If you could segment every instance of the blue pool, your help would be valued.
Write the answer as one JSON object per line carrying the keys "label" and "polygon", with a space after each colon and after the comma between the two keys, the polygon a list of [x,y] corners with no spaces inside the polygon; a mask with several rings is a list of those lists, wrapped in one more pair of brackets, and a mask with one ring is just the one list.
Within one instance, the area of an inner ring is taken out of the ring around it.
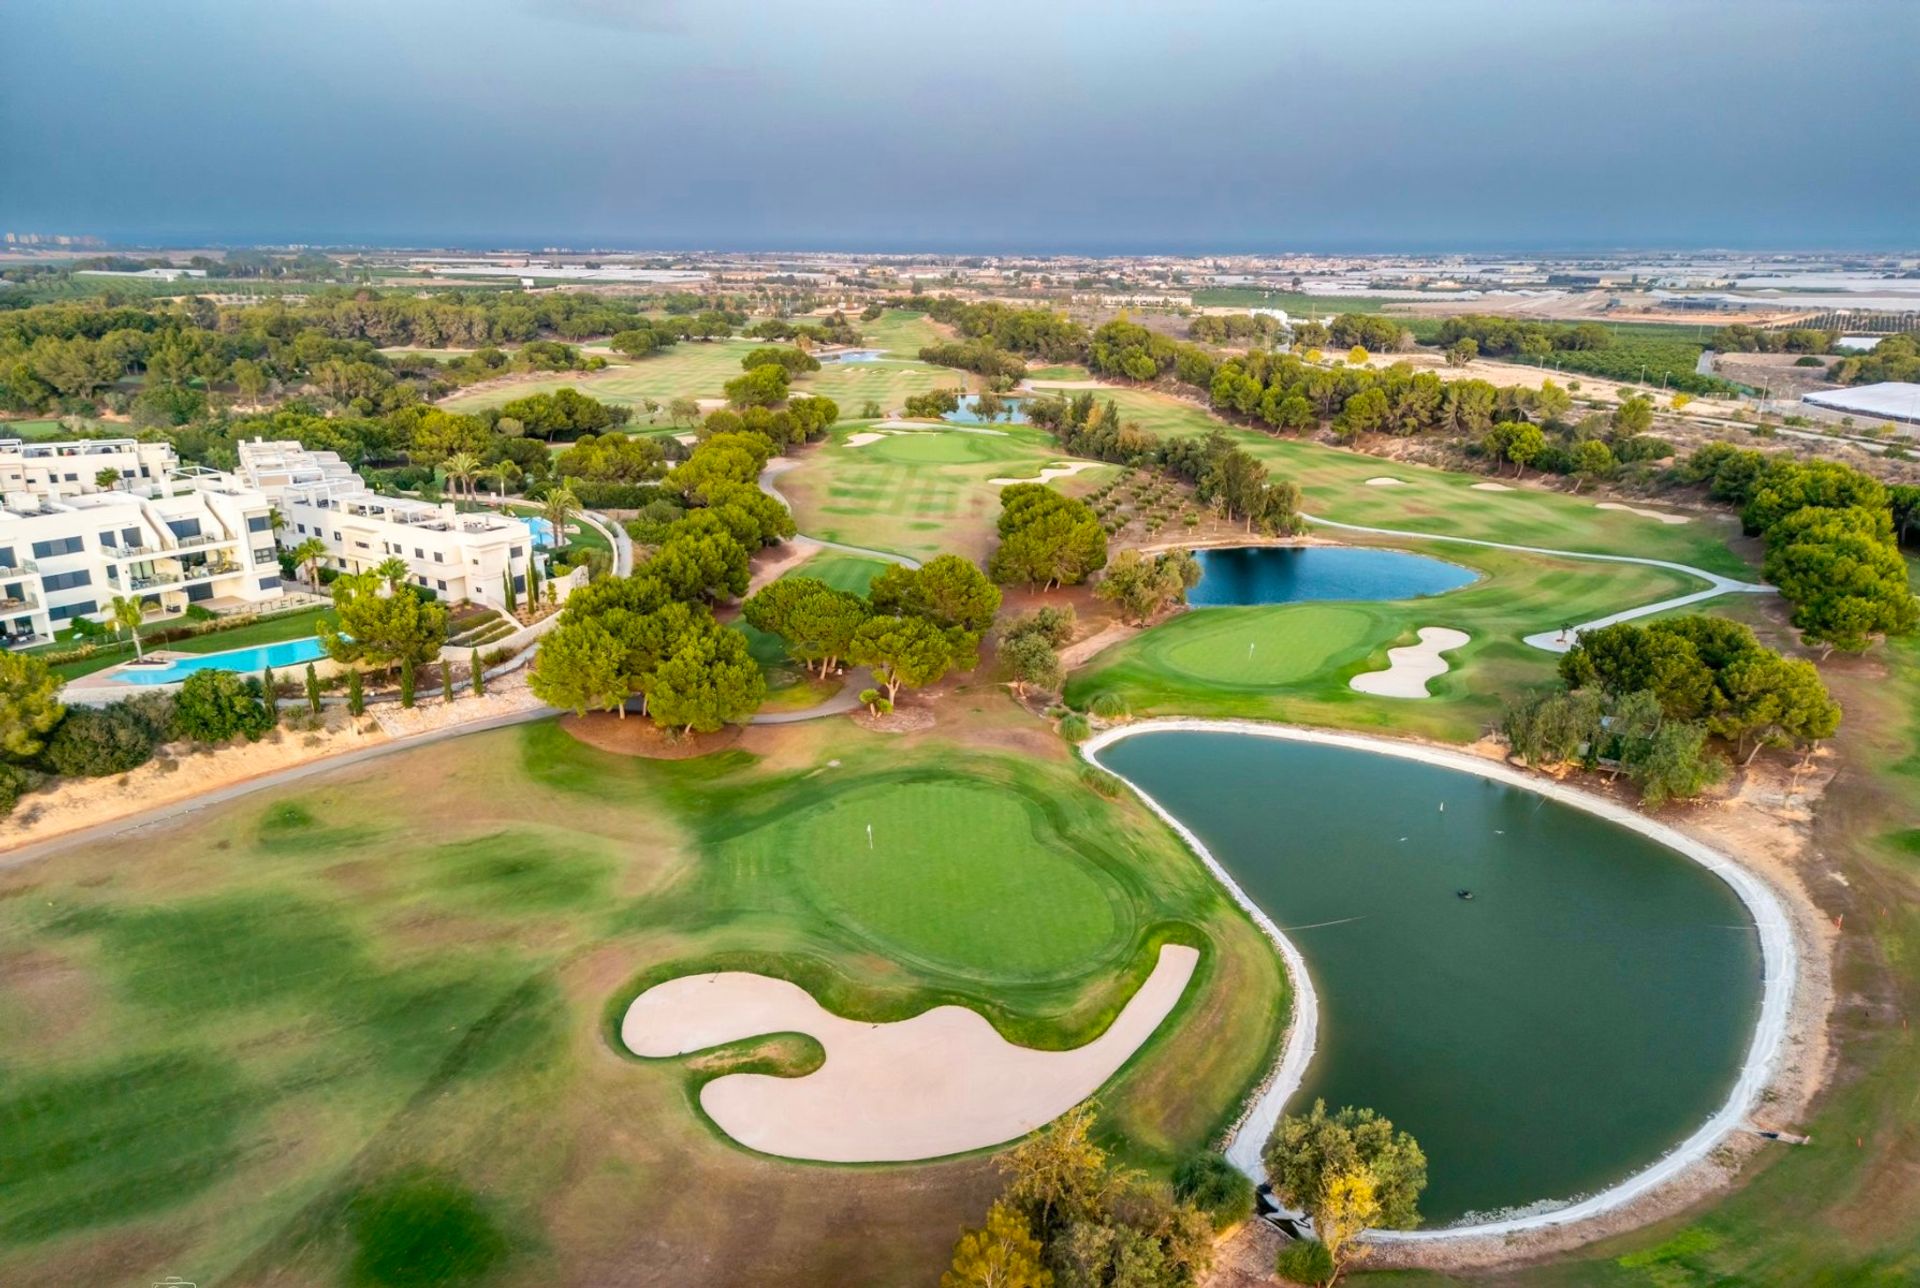
{"label": "blue pool", "polygon": [[1199,551],[1203,578],[1189,594],[1189,603],[1196,606],[1233,606],[1315,601],[1389,601],[1443,593],[1472,583],[1478,576],[1470,570],[1448,562],[1401,551],[1350,547],[1234,547]]}
{"label": "blue pool", "polygon": [[960,405],[956,411],[948,413],[944,418],[947,422],[967,424],[1008,423],[1023,424],[1029,422],[1022,405],[1023,400],[1018,398],[1001,398],[1005,409],[995,421],[989,422],[977,412],[978,395],[969,394],[960,396]]}
{"label": "blue pool", "polygon": [[113,678],[136,685],[158,685],[180,683],[195,671],[218,669],[253,674],[269,666],[277,668],[298,666],[327,656],[318,638],[309,637],[275,644],[179,658],[158,666],[129,666],[117,672]]}

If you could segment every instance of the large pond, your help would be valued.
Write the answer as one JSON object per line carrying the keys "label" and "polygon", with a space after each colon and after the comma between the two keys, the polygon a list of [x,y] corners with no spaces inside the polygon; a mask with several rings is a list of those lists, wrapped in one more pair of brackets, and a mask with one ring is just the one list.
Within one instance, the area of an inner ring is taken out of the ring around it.
{"label": "large pond", "polygon": [[1187,598],[1195,606],[1245,605],[1344,600],[1388,601],[1441,593],[1473,583],[1478,575],[1459,565],[1402,551],[1338,546],[1209,548],[1198,553],[1204,576]]}
{"label": "large pond", "polygon": [[958,408],[944,416],[945,420],[952,423],[979,425],[994,423],[1005,424],[1024,424],[1029,422],[1021,398],[1001,397],[1002,411],[991,419],[982,415],[979,409],[979,396],[975,394],[960,395]]}
{"label": "large pond", "polygon": [[1303,1111],[1314,1100],[1373,1107],[1416,1135],[1429,1159],[1430,1184],[1421,1205],[1428,1227],[1597,1192],[1650,1164],[1711,1117],[1735,1084],[1760,1011],[1763,960],[1754,920],[1730,887],[1706,869],[1650,839],[1563,803],[1451,769],[1358,750],[1221,732],[1147,732],[1110,744],[1098,756],[1184,822],[1305,956],[1319,998],[1319,1043],[1289,1112]]}

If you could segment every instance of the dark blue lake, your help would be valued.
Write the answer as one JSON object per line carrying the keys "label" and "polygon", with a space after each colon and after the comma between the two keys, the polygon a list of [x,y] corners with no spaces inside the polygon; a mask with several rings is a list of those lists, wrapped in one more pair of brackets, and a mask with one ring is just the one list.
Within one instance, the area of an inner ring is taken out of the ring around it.
{"label": "dark blue lake", "polygon": [[1196,606],[1235,606],[1315,601],[1390,601],[1442,593],[1473,583],[1478,575],[1468,569],[1445,561],[1399,551],[1352,547],[1231,547],[1198,552],[1204,577],[1189,594],[1189,603]]}

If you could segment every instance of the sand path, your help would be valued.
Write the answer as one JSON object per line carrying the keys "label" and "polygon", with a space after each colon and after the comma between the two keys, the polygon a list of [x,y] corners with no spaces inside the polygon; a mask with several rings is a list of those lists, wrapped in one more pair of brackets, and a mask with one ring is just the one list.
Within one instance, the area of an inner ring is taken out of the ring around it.
{"label": "sand path", "polygon": [[1350,688],[1376,696],[1410,699],[1429,698],[1428,682],[1447,672],[1451,665],[1440,655],[1465,645],[1471,638],[1467,632],[1445,627],[1424,627],[1417,632],[1419,644],[1388,649],[1389,666],[1385,670],[1359,674],[1350,679]]}
{"label": "sand path", "polygon": [[1197,949],[1164,944],[1151,974],[1099,1038],[1068,1051],[1042,1051],[1010,1044],[977,1012],[961,1006],[939,1006],[903,1022],[871,1023],[834,1016],[797,984],[752,973],[723,972],[675,978],[649,989],[630,1004],[621,1023],[622,1042],[637,1055],[656,1058],[682,1055],[761,1035],[798,1032],[815,1038],[825,1050],[825,1062],[801,1078],[732,1073],[710,1081],[700,1091],[701,1107],[727,1135],[750,1148],[776,1156],[835,1162],[897,1162],[941,1157],[1005,1143],[1035,1130],[1097,1091],[1162,1023],[1180,999],[1198,962]]}

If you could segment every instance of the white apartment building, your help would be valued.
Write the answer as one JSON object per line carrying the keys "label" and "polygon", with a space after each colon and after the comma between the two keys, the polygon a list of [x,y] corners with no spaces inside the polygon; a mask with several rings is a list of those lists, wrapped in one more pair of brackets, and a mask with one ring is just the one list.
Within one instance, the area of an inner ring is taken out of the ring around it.
{"label": "white apartment building", "polygon": [[525,595],[534,546],[533,533],[525,521],[502,513],[458,514],[453,506],[374,494],[334,452],[307,450],[297,443],[256,441],[239,443],[240,474],[247,484],[275,500],[285,521],[278,534],[280,545],[290,549],[315,536],[328,548],[327,565],[346,573],[369,571],[396,556],[408,565],[408,580],[450,603],[468,600],[504,609],[509,577],[516,597]]}
{"label": "white apartment building", "polygon": [[[158,479],[136,473],[128,478],[128,490],[98,491],[88,475],[85,490],[69,493],[65,476],[47,483],[44,491],[8,486],[0,497],[0,636],[13,645],[46,641],[75,616],[105,617],[115,596],[136,597],[152,609],[179,613],[192,603],[229,612],[269,605],[283,597],[268,498],[230,477],[209,472],[160,470]],[[136,471],[154,464],[141,453],[124,454]],[[56,454],[53,459],[96,461],[99,453]],[[82,444],[35,444],[39,447],[64,448]]]}
{"label": "white apartment building", "polygon": [[0,438],[0,495],[24,492],[43,497],[77,496],[102,490],[99,480],[103,470],[111,470],[118,478],[111,486],[140,490],[166,480],[178,466],[177,457],[169,443],[121,439],[27,442],[18,439]]}

